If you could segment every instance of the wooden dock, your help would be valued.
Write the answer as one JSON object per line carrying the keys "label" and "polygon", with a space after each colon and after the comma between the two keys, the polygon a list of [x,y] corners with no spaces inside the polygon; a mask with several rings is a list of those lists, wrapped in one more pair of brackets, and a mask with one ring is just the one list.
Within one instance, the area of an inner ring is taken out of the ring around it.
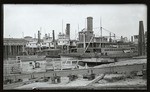
{"label": "wooden dock", "polygon": [[115,73],[128,74],[132,72],[133,71],[143,71],[141,70],[146,69],[147,65],[146,63],[142,63],[140,64],[123,65],[115,66],[104,67],[96,68],[82,69],[66,70],[57,71],[41,72],[36,73],[24,74],[14,74],[7,76],[3,76],[3,77],[15,80],[18,79],[22,79],[27,78],[29,79],[33,77],[37,78],[46,77],[50,77],[57,76],[66,77],[71,74],[76,75],[81,75],[94,73],[95,74],[106,74]]}

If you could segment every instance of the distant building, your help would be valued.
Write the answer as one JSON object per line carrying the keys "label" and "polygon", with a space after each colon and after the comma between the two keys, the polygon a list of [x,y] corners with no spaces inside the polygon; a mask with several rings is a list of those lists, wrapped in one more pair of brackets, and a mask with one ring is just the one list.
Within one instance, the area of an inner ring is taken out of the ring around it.
{"label": "distant building", "polygon": [[123,42],[129,42],[127,37],[124,37],[123,40]]}
{"label": "distant building", "polygon": [[138,44],[138,35],[134,35],[134,44]]}
{"label": "distant building", "polygon": [[4,38],[3,43],[4,44],[3,47],[4,59],[11,58],[12,58],[18,55],[21,55],[24,50],[23,46],[24,48],[27,41],[21,38]]}
{"label": "distant building", "polygon": [[123,42],[129,42],[128,38],[126,37],[121,36],[121,37],[120,41]]}
{"label": "distant building", "polygon": [[23,38],[27,41],[32,41],[34,39],[30,36],[26,36]]}
{"label": "distant building", "polygon": [[[133,40],[134,44],[138,44],[139,35],[134,35],[134,42]],[[145,42],[147,46],[147,32],[146,30],[144,37],[145,37]]]}

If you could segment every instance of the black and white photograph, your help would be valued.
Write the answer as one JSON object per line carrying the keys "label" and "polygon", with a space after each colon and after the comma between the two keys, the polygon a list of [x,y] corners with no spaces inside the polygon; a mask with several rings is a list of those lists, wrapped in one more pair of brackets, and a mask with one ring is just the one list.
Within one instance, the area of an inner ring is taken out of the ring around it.
{"label": "black and white photograph", "polygon": [[147,90],[147,21],[147,4],[3,4],[3,90],[72,90],[123,90],[121,89],[130,90],[128,89],[137,90]]}

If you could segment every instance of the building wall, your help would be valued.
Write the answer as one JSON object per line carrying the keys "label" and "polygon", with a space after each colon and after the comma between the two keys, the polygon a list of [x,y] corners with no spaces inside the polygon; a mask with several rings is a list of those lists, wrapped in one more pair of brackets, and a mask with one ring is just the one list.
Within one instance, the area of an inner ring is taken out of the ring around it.
{"label": "building wall", "polygon": [[4,44],[3,47],[3,55],[4,59],[6,59],[14,57],[18,55],[21,55],[21,53],[23,50],[23,44],[25,48],[25,44],[27,41],[26,40],[19,38],[21,39],[17,38],[4,38],[3,43]]}
{"label": "building wall", "polygon": [[23,46],[17,45],[19,46],[15,45],[4,45],[3,48],[3,55],[4,59],[15,57],[15,56],[20,55],[20,54],[22,51]]}
{"label": "building wall", "polygon": [[138,35],[134,35],[134,44],[138,44]]}
{"label": "building wall", "polygon": [[37,41],[33,41],[35,42],[28,42],[26,45],[26,47],[31,48],[38,48],[38,44]]}

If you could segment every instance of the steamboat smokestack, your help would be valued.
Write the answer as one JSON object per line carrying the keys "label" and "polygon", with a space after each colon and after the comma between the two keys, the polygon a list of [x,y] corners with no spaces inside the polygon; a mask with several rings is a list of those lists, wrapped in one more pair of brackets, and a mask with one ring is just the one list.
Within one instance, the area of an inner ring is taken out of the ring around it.
{"label": "steamboat smokestack", "polygon": [[87,17],[87,31],[93,31],[93,18],[91,17]]}
{"label": "steamboat smokestack", "polygon": [[123,41],[123,36],[121,36],[121,41]]}
{"label": "steamboat smokestack", "polygon": [[139,31],[138,44],[138,55],[145,55],[145,41],[144,32],[143,21],[139,21]]}
{"label": "steamboat smokestack", "polygon": [[40,31],[38,31],[38,43],[40,43],[40,35],[41,35]]}
{"label": "steamboat smokestack", "polygon": [[55,40],[55,34],[53,29],[53,43]]}
{"label": "steamboat smokestack", "polygon": [[111,38],[111,34],[110,32],[110,37],[109,42],[112,42]]}
{"label": "steamboat smokestack", "polygon": [[70,24],[66,24],[66,34],[69,38],[70,40]]}
{"label": "steamboat smokestack", "polygon": [[133,42],[133,36],[131,36],[131,42]]}

